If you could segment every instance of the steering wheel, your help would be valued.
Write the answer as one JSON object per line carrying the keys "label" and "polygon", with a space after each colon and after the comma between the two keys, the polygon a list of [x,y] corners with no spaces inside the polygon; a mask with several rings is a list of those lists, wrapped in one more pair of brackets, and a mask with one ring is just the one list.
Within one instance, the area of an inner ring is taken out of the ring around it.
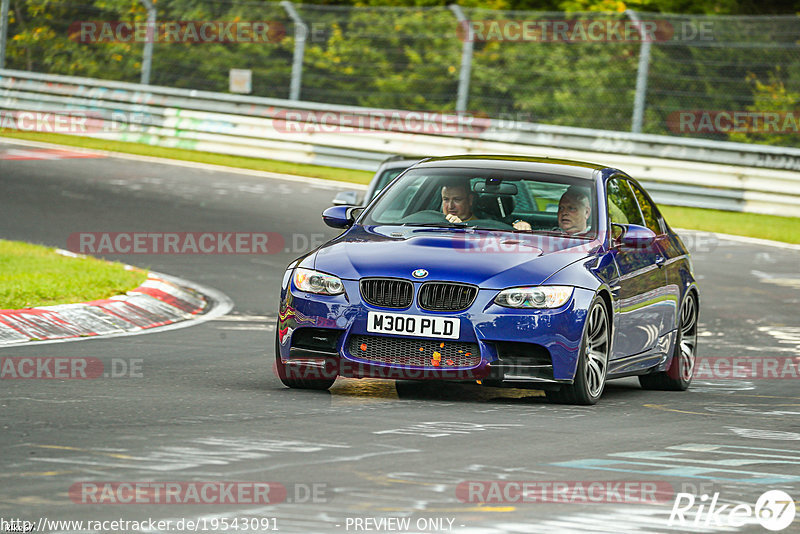
{"label": "steering wheel", "polygon": [[400,219],[399,223],[420,224],[448,223],[448,222],[445,216],[441,211],[433,210],[423,210],[409,215]]}
{"label": "steering wheel", "polygon": [[[435,210],[423,210],[402,218],[399,222],[413,224],[431,224],[442,223],[449,224],[445,216],[442,212]],[[463,223],[469,226],[479,226],[483,228],[502,230],[509,230],[514,229],[512,225],[493,219],[475,219]]]}
{"label": "steering wheel", "polygon": [[512,230],[513,226],[504,222],[493,219],[477,219],[466,222],[469,226],[478,226],[482,228],[485,228],[501,230]]}

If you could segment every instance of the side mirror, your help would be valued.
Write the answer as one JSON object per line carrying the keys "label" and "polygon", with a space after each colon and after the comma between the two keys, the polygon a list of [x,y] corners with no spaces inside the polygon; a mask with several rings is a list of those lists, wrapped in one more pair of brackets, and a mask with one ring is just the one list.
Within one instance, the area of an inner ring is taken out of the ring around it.
{"label": "side mirror", "polygon": [[346,205],[350,206],[359,204],[357,191],[341,191],[336,195],[332,201],[332,204],[337,206]]}
{"label": "side mirror", "polygon": [[626,248],[646,248],[652,245],[656,238],[656,234],[651,230],[642,226],[633,224],[621,225],[615,223],[611,225],[622,229],[621,235],[616,241]]}
{"label": "side mirror", "polygon": [[358,206],[346,205],[328,207],[322,214],[323,221],[329,226],[335,228],[349,228],[354,222],[353,211],[359,208]]}

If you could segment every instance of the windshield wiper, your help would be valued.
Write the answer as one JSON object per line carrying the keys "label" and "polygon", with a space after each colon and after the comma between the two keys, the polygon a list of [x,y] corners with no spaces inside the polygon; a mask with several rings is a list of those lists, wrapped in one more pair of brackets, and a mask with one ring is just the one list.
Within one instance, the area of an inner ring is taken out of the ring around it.
{"label": "windshield wiper", "polygon": [[543,229],[539,230],[535,229],[531,230],[524,230],[513,229],[509,230],[501,230],[520,234],[543,235],[547,236],[571,238],[582,239],[593,239],[593,236],[585,234],[570,234],[562,231],[544,230]]}
{"label": "windshield wiper", "polygon": [[450,228],[465,228],[469,226],[465,222],[459,223],[444,222],[442,223],[400,223],[404,226],[419,227],[427,227]]}

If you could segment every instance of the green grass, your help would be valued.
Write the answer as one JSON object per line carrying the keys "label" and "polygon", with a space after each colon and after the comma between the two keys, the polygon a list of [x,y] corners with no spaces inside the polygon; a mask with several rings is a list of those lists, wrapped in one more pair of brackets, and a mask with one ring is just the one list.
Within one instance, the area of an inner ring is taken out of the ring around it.
{"label": "green grass", "polygon": [[139,286],[146,278],[146,272],[140,270],[128,271],[121,263],[111,263],[93,258],[74,258],[57,254],[53,248],[12,241],[0,240],[0,309],[15,309],[98,300],[124,293]]}
{"label": "green grass", "polygon": [[[0,129],[1,136],[118,152],[198,162],[239,168],[259,170],[365,184],[370,182],[373,172],[350,170],[303,164],[297,164],[279,161],[199,152],[186,149],[156,147],[145,144],[105,140],[68,135],[17,131]],[[800,218],[793,218],[672,206],[659,206],[672,227],[740,235],[800,244]]]}
{"label": "green grass", "polygon": [[800,244],[800,218],[765,215],[673,206],[658,206],[662,213],[672,227],[691,229],[753,237],[791,243]]}
{"label": "green grass", "polygon": [[274,160],[201,152],[187,149],[158,147],[139,143],[105,140],[71,135],[33,132],[23,132],[0,128],[0,136],[42,142],[139,155],[188,161],[239,168],[249,169],[334,180],[363,184],[368,184],[374,173],[366,171],[342,169],[308,164],[300,164]]}

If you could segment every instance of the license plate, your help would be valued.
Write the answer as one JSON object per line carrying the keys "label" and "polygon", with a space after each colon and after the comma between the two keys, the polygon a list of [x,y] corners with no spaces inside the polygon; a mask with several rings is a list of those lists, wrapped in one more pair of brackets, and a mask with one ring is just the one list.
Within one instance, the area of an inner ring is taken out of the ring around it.
{"label": "license plate", "polygon": [[460,319],[445,317],[417,316],[413,315],[373,312],[369,311],[368,316],[367,332],[398,334],[409,336],[427,337],[449,339],[458,339],[460,332]]}

